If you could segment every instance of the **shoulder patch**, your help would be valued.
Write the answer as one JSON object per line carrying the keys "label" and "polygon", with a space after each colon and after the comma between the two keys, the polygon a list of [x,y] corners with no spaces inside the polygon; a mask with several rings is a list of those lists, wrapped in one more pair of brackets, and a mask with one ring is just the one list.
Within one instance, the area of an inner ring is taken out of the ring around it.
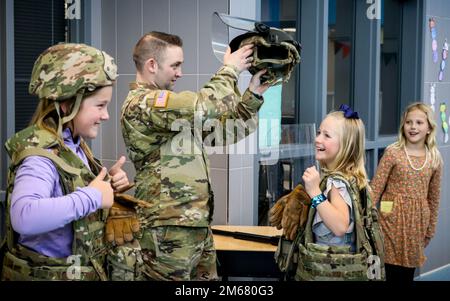
{"label": "shoulder patch", "polygon": [[156,93],[155,100],[153,106],[156,108],[166,108],[167,106],[169,95],[170,94],[169,91],[160,91],[157,95]]}

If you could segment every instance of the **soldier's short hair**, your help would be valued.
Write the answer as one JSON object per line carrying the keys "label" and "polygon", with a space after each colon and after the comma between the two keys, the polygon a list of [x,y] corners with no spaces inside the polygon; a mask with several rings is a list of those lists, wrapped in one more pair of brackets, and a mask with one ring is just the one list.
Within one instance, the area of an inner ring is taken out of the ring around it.
{"label": "soldier's short hair", "polygon": [[179,36],[171,34],[156,31],[152,31],[142,36],[135,46],[133,53],[133,59],[135,63],[136,67],[138,71],[142,71],[144,65],[147,60],[152,57],[158,62],[162,62],[164,50],[169,46],[175,46],[182,47],[183,43],[181,38]]}

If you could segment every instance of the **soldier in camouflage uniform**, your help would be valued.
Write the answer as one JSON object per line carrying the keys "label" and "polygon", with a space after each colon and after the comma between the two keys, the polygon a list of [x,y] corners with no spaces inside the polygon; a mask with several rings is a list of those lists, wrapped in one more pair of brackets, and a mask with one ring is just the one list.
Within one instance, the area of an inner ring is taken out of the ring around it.
{"label": "soldier in camouflage uniform", "polygon": [[113,189],[121,190],[129,186],[129,181],[121,166],[125,160],[123,156],[109,171],[109,181],[104,180],[108,172],[93,156],[84,139],[96,138],[100,123],[110,118],[106,109],[112,98],[112,86],[116,78],[116,65],[109,55],[95,48],[82,44],[59,44],[49,48],[38,57],[33,68],[29,89],[29,93],[39,97],[39,103],[30,126],[10,137],[5,145],[11,161],[8,173],[7,202],[7,250],[3,262],[2,280],[108,280],[104,269],[107,249],[103,241],[106,210],[101,210],[113,206]]}
{"label": "soldier in camouflage uniform", "polygon": [[[129,156],[136,169],[136,184],[135,197],[149,203],[148,208],[139,208],[138,213],[142,230],[139,240],[144,265],[141,269],[146,278],[154,280],[217,280],[216,257],[210,224],[213,212],[213,200],[209,172],[209,162],[201,138],[205,133],[202,129],[194,127],[196,116],[200,121],[201,128],[204,120],[214,118],[223,125],[229,120],[253,121],[253,125],[247,129],[246,134],[254,130],[256,126],[256,115],[263,102],[262,93],[268,88],[268,84],[260,84],[260,78],[267,70],[262,70],[253,76],[245,93],[241,96],[237,87],[238,74],[250,66],[253,45],[247,45],[232,53],[229,48],[224,58],[224,64],[205,86],[198,92],[185,91],[178,93],[172,91],[175,81],[182,75],[181,68],[183,61],[182,41],[178,36],[157,32],[152,32],[143,36],[135,46],[133,57],[137,68],[136,82],[130,83],[130,91],[122,107],[121,118],[122,131]],[[191,138],[188,143],[178,144],[179,135],[185,135]],[[179,133],[178,122],[186,126],[189,130]],[[220,131],[220,135],[229,134],[234,130]],[[237,139],[230,139],[225,143],[234,143]],[[194,137],[190,133],[197,133]]]}

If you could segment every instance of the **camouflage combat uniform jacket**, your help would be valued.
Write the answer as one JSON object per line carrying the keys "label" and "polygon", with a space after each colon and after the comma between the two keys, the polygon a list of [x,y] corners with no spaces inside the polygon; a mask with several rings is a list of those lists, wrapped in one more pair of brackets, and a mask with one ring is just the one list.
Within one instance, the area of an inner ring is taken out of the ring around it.
{"label": "camouflage combat uniform jacket", "polygon": [[[128,96],[122,107],[121,122],[122,131],[128,154],[136,169],[136,187],[135,196],[150,203],[151,208],[138,208],[142,228],[171,225],[197,227],[207,227],[212,217],[213,200],[211,194],[208,159],[201,139],[205,134],[203,121],[214,119],[218,124],[225,125],[228,120],[241,120],[247,124],[253,122],[254,126],[247,129],[246,136],[256,128],[258,110],[264,101],[248,90],[241,96],[237,87],[238,74],[231,66],[223,66],[199,92],[184,91],[179,93],[159,89],[151,85],[140,83],[131,83]],[[187,136],[190,143],[180,144],[178,138]],[[227,139],[225,144],[235,143],[237,139],[235,135],[234,139]],[[233,131],[219,130],[220,137]],[[184,130],[180,132],[178,125],[182,125]]]}
{"label": "camouflage combat uniform jacket", "polygon": [[17,243],[17,237],[11,226],[10,215],[11,197],[14,186],[14,182],[17,170],[25,158],[29,156],[41,156],[52,160],[58,172],[63,193],[65,195],[75,191],[76,187],[84,187],[93,180],[100,169],[100,162],[90,162],[90,167],[94,172],[88,169],[80,158],[68,148],[61,144],[54,135],[45,130],[40,130],[35,126],[31,126],[17,133],[6,142],[5,146],[12,161],[8,173],[6,224],[6,234],[7,250],[3,263],[2,280],[107,280],[106,274],[103,268],[105,264],[106,247],[103,242],[104,224],[107,213],[100,209],[84,218],[72,223],[74,232],[72,247],[73,257],[61,258],[53,258],[42,255]]}

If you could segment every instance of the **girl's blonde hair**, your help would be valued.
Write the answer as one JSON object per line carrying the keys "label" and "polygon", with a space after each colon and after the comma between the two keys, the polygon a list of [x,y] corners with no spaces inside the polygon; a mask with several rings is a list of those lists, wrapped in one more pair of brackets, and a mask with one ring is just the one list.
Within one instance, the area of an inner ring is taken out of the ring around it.
{"label": "girl's blonde hair", "polygon": [[344,113],[341,111],[336,111],[328,114],[327,117],[333,117],[338,121],[335,128],[339,136],[340,147],[338,152],[334,161],[334,166],[330,169],[324,170],[327,172],[339,172],[348,178],[353,177],[355,178],[359,189],[365,188],[368,184],[367,175],[365,167],[365,130],[364,125],[361,119],[348,118],[344,117]]}
{"label": "girl's blonde hair", "polygon": [[[39,128],[47,131],[54,135],[60,144],[64,144],[63,138],[57,133],[58,123],[57,125],[59,119],[57,113],[54,100],[45,99],[45,98],[40,100],[32,118],[29,125],[35,125]],[[81,139],[80,144],[81,147],[84,151],[90,163],[91,162],[95,162],[93,153],[92,152],[82,137],[78,138]],[[82,102],[87,96],[92,95],[93,91],[92,93],[86,93],[84,96]],[[72,109],[70,107],[70,112]]]}
{"label": "girl's blonde hair", "polygon": [[443,161],[440,153],[437,147],[436,135],[437,129],[437,125],[434,119],[434,113],[431,108],[427,105],[420,102],[416,102],[409,105],[405,110],[402,116],[398,136],[398,140],[394,143],[388,146],[388,148],[392,147],[401,148],[405,147],[406,143],[406,137],[404,133],[404,126],[406,121],[407,115],[411,112],[415,110],[419,110],[426,114],[428,123],[430,129],[430,133],[426,136],[425,144],[429,151],[431,161],[431,167],[434,169],[438,167]]}

